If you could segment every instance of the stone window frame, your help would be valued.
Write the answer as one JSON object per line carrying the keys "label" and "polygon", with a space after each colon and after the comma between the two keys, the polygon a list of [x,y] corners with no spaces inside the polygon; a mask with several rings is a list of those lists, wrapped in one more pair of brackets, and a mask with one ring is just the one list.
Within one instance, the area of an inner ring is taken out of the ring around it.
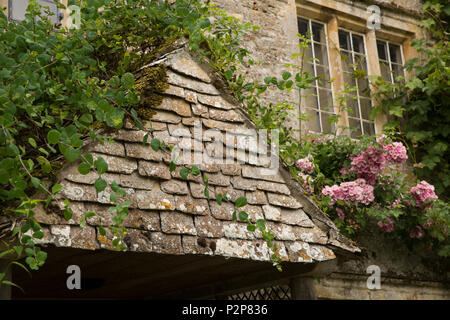
{"label": "stone window frame", "polygon": [[[327,32],[329,44],[329,55],[331,76],[334,80],[333,85],[333,93],[336,98],[343,97],[342,93],[345,89],[342,71],[343,67],[340,59],[338,29],[345,29],[363,35],[367,54],[368,76],[381,76],[381,70],[377,47],[377,40],[387,41],[400,46],[402,54],[403,64],[407,61],[418,56],[417,52],[411,45],[411,41],[415,38],[420,38],[424,37],[424,32],[419,26],[420,18],[409,13],[382,8],[381,23],[381,29],[371,29],[366,25],[370,14],[367,10],[369,3],[356,3],[352,1],[342,0],[331,1],[327,0],[293,0],[297,16],[306,19],[314,19],[327,25]],[[350,135],[348,113],[335,104],[335,113],[340,115],[337,125],[337,134]],[[381,133],[388,118],[385,114],[379,114],[374,121],[375,127],[375,134]],[[377,105],[374,95],[375,90],[370,83],[372,106]],[[409,79],[412,75],[404,69],[405,79]]]}

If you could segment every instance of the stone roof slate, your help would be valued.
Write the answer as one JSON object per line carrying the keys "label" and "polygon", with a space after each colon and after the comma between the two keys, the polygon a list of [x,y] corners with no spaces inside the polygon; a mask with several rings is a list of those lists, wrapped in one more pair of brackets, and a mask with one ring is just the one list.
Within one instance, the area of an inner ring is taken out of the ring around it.
{"label": "stone roof slate", "polygon": [[[184,48],[167,57],[169,87],[152,120],[153,135],[169,145],[181,146],[194,154],[203,152],[213,159],[219,149],[236,161],[232,164],[202,163],[198,169],[207,173],[211,200],[206,199],[203,190],[204,186],[201,177],[190,176],[186,182],[179,174],[180,166],[172,174],[169,170],[170,157],[160,151],[156,152],[148,145],[143,145],[142,140],[146,132],[135,127],[131,121],[126,122],[124,128],[112,134],[115,142],[111,144],[91,144],[86,147],[96,157],[101,156],[108,162],[109,170],[103,177],[107,182],[116,181],[127,193],[126,197],[131,203],[130,211],[124,225],[127,229],[126,244],[131,251],[173,254],[195,254],[216,255],[264,261],[270,261],[270,251],[259,232],[253,233],[247,231],[245,223],[232,221],[233,204],[224,202],[220,207],[214,199],[216,193],[226,193],[233,202],[240,196],[246,196],[249,204],[243,207],[253,219],[264,218],[269,228],[273,232],[283,260],[293,262],[310,262],[334,259],[336,250],[355,252],[360,250],[338,233],[334,225],[304,193],[300,186],[282,166],[277,174],[267,175],[261,174],[261,169],[266,167],[268,162],[251,156],[252,147],[239,140],[241,132],[255,128],[242,108],[214,85],[214,74],[203,65],[198,64]],[[112,226],[112,215],[108,210],[110,203],[110,187],[98,193],[93,185],[98,176],[93,171],[87,175],[78,174],[76,163],[67,165],[59,175],[64,188],[61,198],[69,198],[74,215],[70,221],[66,221],[58,210],[64,207],[62,200],[57,200],[52,210],[38,209],[36,216],[43,226],[45,235],[41,243],[50,243],[60,246],[89,249],[112,248],[110,235],[101,236],[98,230],[100,216],[103,226]],[[203,129],[215,129],[215,135],[203,137],[203,142],[187,137],[193,133],[195,123],[201,123]],[[83,215],[90,211],[96,212],[98,217],[87,218],[87,226],[82,228],[78,225]],[[226,139],[225,130],[230,130],[236,134],[236,139]],[[150,129],[150,123],[145,121],[144,126]]]}

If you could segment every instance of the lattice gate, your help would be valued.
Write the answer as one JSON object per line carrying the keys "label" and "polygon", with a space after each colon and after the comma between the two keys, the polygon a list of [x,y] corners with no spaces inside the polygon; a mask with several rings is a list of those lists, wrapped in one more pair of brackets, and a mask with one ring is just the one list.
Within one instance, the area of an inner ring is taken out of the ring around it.
{"label": "lattice gate", "polygon": [[291,290],[288,285],[277,285],[269,287],[253,290],[232,295],[228,296],[228,300],[292,300]]}

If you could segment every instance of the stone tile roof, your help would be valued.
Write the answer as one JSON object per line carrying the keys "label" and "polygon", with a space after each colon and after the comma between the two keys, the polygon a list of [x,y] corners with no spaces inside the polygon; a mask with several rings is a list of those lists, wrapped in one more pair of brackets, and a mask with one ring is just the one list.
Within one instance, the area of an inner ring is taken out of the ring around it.
{"label": "stone tile roof", "polygon": [[[266,161],[250,157],[249,146],[243,147],[242,141],[227,141],[225,129],[238,133],[254,127],[237,103],[217,88],[213,73],[196,63],[189,53],[183,49],[169,56],[165,62],[168,67],[168,81],[170,85],[161,105],[157,107],[151,123],[155,136],[169,145],[183,146],[188,150],[202,152],[212,158],[216,156],[213,152],[222,149],[234,159],[245,156],[245,160],[231,164],[203,163],[198,166],[200,170],[208,174],[211,201],[204,196],[202,178],[189,175],[188,181],[181,179],[179,166],[172,174],[169,170],[170,157],[160,151],[156,152],[148,145],[143,145],[142,141],[146,131],[139,130],[131,122],[127,122],[124,128],[113,134],[114,144],[90,144],[87,148],[96,157],[101,156],[108,162],[109,170],[103,177],[106,181],[115,181],[126,190],[128,200],[132,203],[128,217],[123,225],[127,228],[126,244],[131,251],[173,254],[193,254],[216,255],[266,261],[270,260],[270,251],[259,233],[248,233],[245,223],[232,221],[233,204],[224,202],[220,207],[215,201],[215,193],[226,193],[233,201],[242,196],[246,196],[249,204],[242,208],[253,218],[265,218],[268,226],[273,232],[283,260],[293,262],[308,262],[329,260],[335,258],[335,249],[351,252],[360,251],[338,233],[334,225],[303,192],[301,188],[285,168],[281,167],[278,173],[273,175],[262,175],[260,169],[268,165]],[[112,215],[108,210],[110,203],[110,188],[98,193],[93,185],[98,174],[79,175],[76,164],[69,164],[59,175],[65,190],[51,210],[38,209],[36,216],[44,228],[45,236],[42,242],[63,246],[88,249],[111,248],[111,238],[98,233],[99,217],[88,218],[86,227],[77,226],[86,212],[93,211],[100,217],[103,226],[112,226]],[[203,135],[203,142],[190,138],[195,123],[201,123],[203,129],[216,129],[214,136]],[[74,215],[70,221],[65,221],[58,210],[64,207],[63,198],[69,198]],[[179,137],[184,128],[185,137]],[[150,123],[146,122],[145,126],[149,129]],[[209,148],[214,145],[221,148]],[[239,140],[240,134],[234,137]]]}

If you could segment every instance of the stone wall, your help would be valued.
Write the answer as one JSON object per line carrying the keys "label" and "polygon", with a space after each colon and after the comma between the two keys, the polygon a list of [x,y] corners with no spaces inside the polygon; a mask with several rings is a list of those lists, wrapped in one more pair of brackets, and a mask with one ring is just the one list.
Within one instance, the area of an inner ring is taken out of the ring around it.
{"label": "stone wall", "polygon": [[[243,41],[244,47],[252,52],[253,58],[262,64],[252,66],[244,72],[247,77],[262,83],[264,78],[268,76],[274,76],[281,77],[282,72],[287,70],[284,64],[293,62],[292,55],[298,52],[297,19],[295,0],[214,0],[218,7],[226,11],[231,15],[242,20],[244,23],[249,22],[261,28],[258,31],[249,33]],[[263,101],[266,103],[280,103],[286,101],[298,101],[298,95],[296,91],[292,91],[288,94],[277,90],[269,90],[265,93]],[[298,126],[298,109],[289,124],[297,129]]]}

